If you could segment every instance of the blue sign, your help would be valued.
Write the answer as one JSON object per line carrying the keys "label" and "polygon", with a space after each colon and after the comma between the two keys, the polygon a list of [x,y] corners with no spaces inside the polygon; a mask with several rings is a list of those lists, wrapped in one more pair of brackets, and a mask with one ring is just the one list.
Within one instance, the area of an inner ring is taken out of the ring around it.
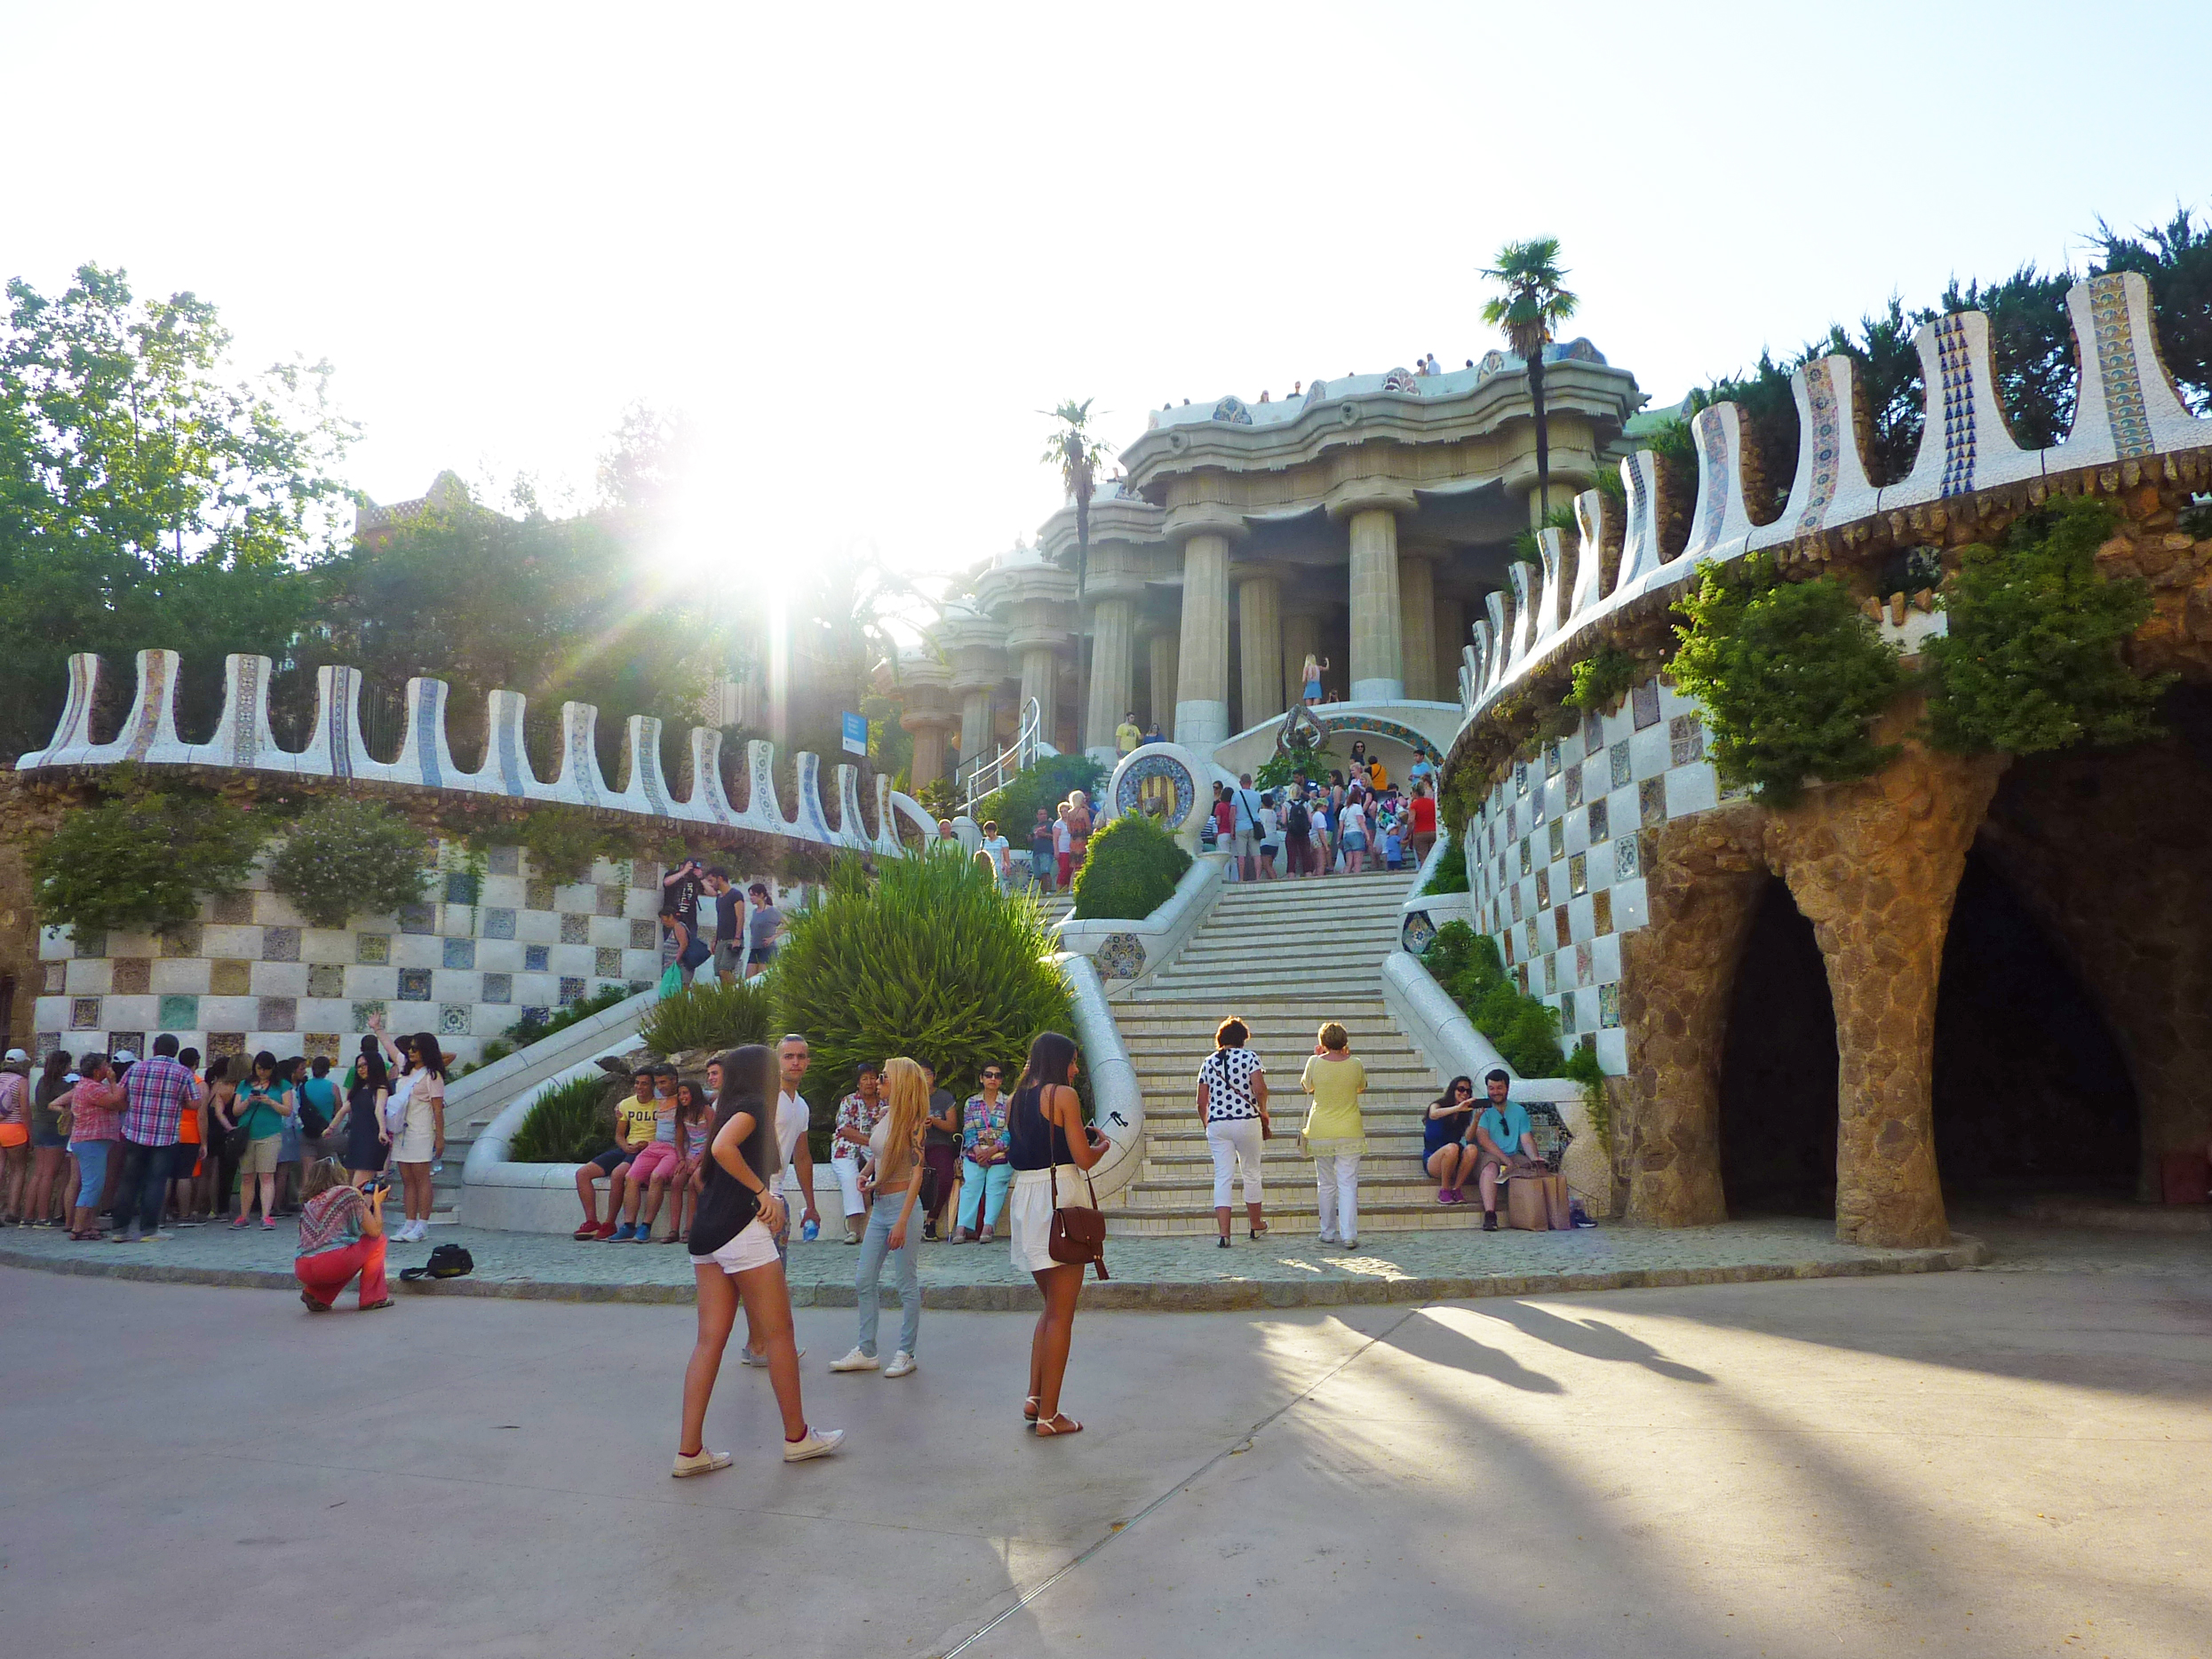
{"label": "blue sign", "polygon": [[840,716],[842,729],[842,748],[847,753],[864,757],[868,750],[869,723],[860,713],[844,712]]}

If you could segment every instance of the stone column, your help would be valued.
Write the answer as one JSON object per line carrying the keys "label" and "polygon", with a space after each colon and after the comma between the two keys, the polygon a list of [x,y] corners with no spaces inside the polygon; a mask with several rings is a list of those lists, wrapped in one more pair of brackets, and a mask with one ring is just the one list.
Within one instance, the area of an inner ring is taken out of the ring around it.
{"label": "stone column", "polygon": [[1405,695],[1396,514],[1388,508],[1367,507],[1349,515],[1350,676],[1349,697],[1353,702],[1400,701]]}
{"label": "stone column", "polygon": [[1032,697],[1038,702],[1041,718],[1039,734],[1043,741],[1051,742],[1056,725],[1057,656],[1053,646],[1030,646],[1021,653],[1021,696],[1023,708]]}
{"label": "stone column", "polygon": [[1436,627],[1433,562],[1423,553],[1402,553],[1398,566],[1404,690],[1405,698],[1420,701],[1434,701],[1440,697],[1436,686]]}
{"label": "stone column", "polygon": [[1280,716],[1285,710],[1281,648],[1279,582],[1271,573],[1245,575],[1238,586],[1241,664],[1242,718],[1246,728]]}
{"label": "stone column", "polygon": [[1115,732],[1123,713],[1132,706],[1133,694],[1135,603],[1133,599],[1117,594],[1097,598],[1093,609],[1093,663],[1085,734],[1085,752],[1110,767],[1116,753]]}
{"label": "stone column", "polygon": [[[1845,1243],[1896,1248],[1939,1246],[1949,1237],[1932,1137],[1931,1072],[1937,985],[1951,911],[1964,860],[2003,769],[2001,758],[1939,756],[1907,740],[1898,759],[1872,779],[1813,790],[1798,807],[1774,814],[1767,827],[1768,855],[1813,927],[1826,963],[1835,1018],[1838,1051],[1837,1235]],[[1917,698],[1908,699],[1876,725],[1878,741],[1906,740],[1921,710]]]}
{"label": "stone column", "polygon": [[1309,654],[1320,657],[1320,619],[1310,608],[1302,608],[1287,612],[1283,617],[1281,661],[1285,710],[1303,701],[1303,664]]}
{"label": "stone column", "polygon": [[1464,605],[1460,599],[1440,596],[1435,600],[1433,625],[1435,684],[1433,696],[1439,701],[1456,701],[1461,648],[1470,641]]}
{"label": "stone column", "polygon": [[1228,726],[1228,574],[1229,543],[1226,535],[1208,530],[1192,535],[1186,542],[1174,741],[1198,751],[1202,758],[1229,735]]}
{"label": "stone column", "polygon": [[971,689],[963,694],[961,734],[961,751],[964,764],[970,765],[995,755],[999,746],[995,736],[995,707],[992,694],[987,689]]}
{"label": "stone column", "polygon": [[1164,736],[1173,735],[1176,702],[1179,639],[1176,634],[1164,630],[1152,634],[1148,640],[1148,667],[1152,722]]}

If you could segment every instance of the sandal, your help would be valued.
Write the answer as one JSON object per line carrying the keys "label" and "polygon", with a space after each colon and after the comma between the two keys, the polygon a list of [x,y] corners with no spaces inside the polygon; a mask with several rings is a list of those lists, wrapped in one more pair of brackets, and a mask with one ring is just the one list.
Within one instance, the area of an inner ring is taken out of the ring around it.
{"label": "sandal", "polygon": [[394,1305],[393,1299],[388,1296],[377,1301],[362,1305],[358,1310],[363,1313],[390,1308]]}
{"label": "sandal", "polygon": [[316,1301],[308,1291],[303,1290],[300,1294],[300,1300],[311,1314],[326,1314],[331,1311],[331,1306]]}
{"label": "sandal", "polygon": [[1022,1416],[1025,1425],[1033,1428],[1037,1421],[1040,1401],[1040,1396],[1033,1394],[1025,1397]]}
{"label": "sandal", "polygon": [[1061,1411],[1051,1419],[1040,1420],[1035,1425],[1034,1433],[1040,1437],[1062,1436],[1083,1432],[1083,1425]]}
{"label": "sandal", "polygon": [[1264,1224],[1257,1227],[1250,1229],[1249,1236],[1253,1241],[1257,1241],[1267,1236],[1272,1229],[1268,1226]]}

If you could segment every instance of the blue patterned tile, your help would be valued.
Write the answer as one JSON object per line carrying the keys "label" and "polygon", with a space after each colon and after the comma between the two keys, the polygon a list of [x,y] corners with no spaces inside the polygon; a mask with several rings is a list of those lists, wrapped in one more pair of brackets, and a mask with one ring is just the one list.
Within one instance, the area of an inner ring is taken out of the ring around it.
{"label": "blue patterned tile", "polygon": [[475,941],[472,938],[447,938],[442,941],[442,966],[448,969],[463,970],[473,969],[475,965]]}
{"label": "blue patterned tile", "polygon": [[486,939],[512,941],[516,935],[516,913],[513,909],[498,908],[488,908],[482,911],[481,934]]}

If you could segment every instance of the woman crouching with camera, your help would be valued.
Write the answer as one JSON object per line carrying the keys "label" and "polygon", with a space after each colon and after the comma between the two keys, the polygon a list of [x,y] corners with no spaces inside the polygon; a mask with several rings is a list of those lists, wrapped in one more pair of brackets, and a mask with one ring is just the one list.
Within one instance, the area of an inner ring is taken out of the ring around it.
{"label": "woman crouching with camera", "polygon": [[354,1187],[341,1162],[326,1157],[311,1165],[303,1180],[304,1206],[299,1220],[294,1273],[302,1284],[301,1299],[311,1313],[328,1313],[348,1282],[359,1275],[359,1311],[375,1311],[391,1306],[385,1269],[386,1245],[381,1205],[387,1188],[379,1177],[366,1191]]}
{"label": "woman crouching with camera", "polygon": [[704,1419],[741,1300],[759,1349],[764,1352],[784,1425],[785,1462],[799,1462],[833,1452],[844,1436],[841,1431],[814,1429],[804,1417],[790,1300],[776,1238],[784,1221],[783,1201],[768,1186],[778,1159],[775,1126],[775,1061],[770,1049],[750,1044],[720,1056],[721,1082],[688,1243],[697,1290],[697,1339],[685,1375],[680,1444],[671,1473],[680,1479],[728,1467],[732,1457],[704,1448]]}

